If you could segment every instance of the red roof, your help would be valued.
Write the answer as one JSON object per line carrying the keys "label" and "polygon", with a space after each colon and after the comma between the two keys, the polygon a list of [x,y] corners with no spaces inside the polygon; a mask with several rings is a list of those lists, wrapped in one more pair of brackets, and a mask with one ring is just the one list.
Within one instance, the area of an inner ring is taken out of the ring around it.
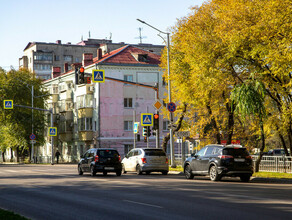
{"label": "red roof", "polygon": [[[111,64],[134,64],[155,65],[159,65],[160,63],[160,55],[155,54],[135,47],[130,45],[127,45],[123,47],[106,54],[99,60],[96,58],[93,59],[93,62],[99,64],[106,64],[104,63]],[[135,55],[137,56],[138,54],[142,54],[147,55],[147,61],[144,62],[136,60]]]}

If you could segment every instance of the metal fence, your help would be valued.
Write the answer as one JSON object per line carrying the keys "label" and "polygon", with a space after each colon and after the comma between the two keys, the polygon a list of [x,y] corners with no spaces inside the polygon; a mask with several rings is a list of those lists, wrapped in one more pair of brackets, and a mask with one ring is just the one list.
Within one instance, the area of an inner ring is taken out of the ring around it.
{"label": "metal fence", "polygon": [[[292,156],[263,156],[260,163],[259,170],[260,171],[274,172],[285,173],[292,173]],[[252,156],[253,158],[254,168],[257,160],[259,156]]]}

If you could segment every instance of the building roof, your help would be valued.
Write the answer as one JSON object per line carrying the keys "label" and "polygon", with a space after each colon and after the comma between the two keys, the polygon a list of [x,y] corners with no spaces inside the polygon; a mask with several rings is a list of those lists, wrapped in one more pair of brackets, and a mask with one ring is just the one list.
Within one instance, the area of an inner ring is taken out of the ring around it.
{"label": "building roof", "polygon": [[[101,59],[94,58],[92,63],[101,64],[127,64],[138,65],[136,64],[143,65],[159,65],[160,63],[160,55],[155,54],[138,48],[131,45],[127,45],[123,47],[122,47],[104,55]],[[147,61],[140,61],[136,58],[138,54],[142,54],[147,56]]]}

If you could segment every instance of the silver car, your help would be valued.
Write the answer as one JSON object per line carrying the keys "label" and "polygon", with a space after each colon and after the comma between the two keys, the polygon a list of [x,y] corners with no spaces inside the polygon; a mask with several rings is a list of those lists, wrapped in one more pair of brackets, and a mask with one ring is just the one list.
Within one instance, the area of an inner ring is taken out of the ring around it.
{"label": "silver car", "polygon": [[133,171],[140,175],[144,172],[147,174],[150,174],[150,172],[162,172],[163,175],[167,175],[169,170],[168,159],[165,153],[162,149],[152,148],[135,148],[128,152],[128,153],[122,161],[122,172],[125,173],[129,171]]}

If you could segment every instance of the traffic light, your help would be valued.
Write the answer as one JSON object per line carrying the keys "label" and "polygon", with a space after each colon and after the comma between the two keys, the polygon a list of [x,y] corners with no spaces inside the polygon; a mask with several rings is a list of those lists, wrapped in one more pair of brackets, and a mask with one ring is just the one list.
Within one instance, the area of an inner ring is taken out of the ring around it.
{"label": "traffic light", "polygon": [[79,84],[84,84],[85,82],[84,71],[84,67],[80,67],[78,71],[79,79]]}
{"label": "traffic light", "polygon": [[[152,130],[152,135],[155,136],[156,136],[156,130]],[[153,127],[153,129],[154,129],[154,128]]]}
{"label": "traffic light", "polygon": [[145,136],[144,138],[144,142],[147,142],[147,137]]}
{"label": "traffic light", "polygon": [[140,134],[137,134],[137,141],[140,141]]}
{"label": "traffic light", "polygon": [[151,135],[151,130],[149,125],[147,128],[147,136],[150,137]]}
{"label": "traffic light", "polygon": [[159,114],[154,114],[153,117],[154,118],[153,125],[153,130],[158,130],[159,128]]}
{"label": "traffic light", "polygon": [[75,68],[75,83],[76,85],[79,84],[79,72],[78,68]]}
{"label": "traffic light", "polygon": [[143,129],[143,134],[142,135],[146,137],[147,137],[147,127],[144,126]]}

